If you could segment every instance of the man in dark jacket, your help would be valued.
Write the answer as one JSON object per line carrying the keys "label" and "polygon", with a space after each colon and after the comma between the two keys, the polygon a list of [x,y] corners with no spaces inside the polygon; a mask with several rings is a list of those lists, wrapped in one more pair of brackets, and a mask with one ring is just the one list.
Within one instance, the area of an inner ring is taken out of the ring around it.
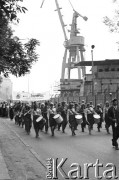
{"label": "man in dark jacket", "polygon": [[117,138],[118,140],[119,134],[119,110],[117,106],[117,99],[113,99],[112,101],[112,105],[108,110],[108,116],[111,122],[112,128],[112,144],[115,148],[115,150],[119,150],[118,145]]}
{"label": "man in dark jacket", "polygon": [[62,133],[65,133],[65,129],[67,124],[67,111],[66,102],[62,102],[61,107],[61,115],[63,119],[62,126]]}

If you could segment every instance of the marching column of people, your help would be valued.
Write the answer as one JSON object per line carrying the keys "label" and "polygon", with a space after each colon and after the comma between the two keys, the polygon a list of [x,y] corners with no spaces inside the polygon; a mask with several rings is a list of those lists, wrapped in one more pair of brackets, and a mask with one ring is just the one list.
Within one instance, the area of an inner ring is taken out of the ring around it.
{"label": "marching column of people", "polygon": [[[70,101],[68,105],[66,102],[56,103],[54,103],[47,101],[44,103],[39,103],[33,102],[32,105],[25,103],[18,102],[16,103],[10,102],[9,104],[5,103],[1,103],[0,106],[0,115],[4,117],[5,117],[5,114],[9,114],[7,115],[11,120],[15,119],[15,124],[22,125],[22,129],[25,125],[25,129],[28,135],[30,132],[33,123],[34,131],[35,129],[36,138],[40,137],[39,136],[39,131],[45,131],[45,133],[49,133],[49,128],[51,132],[51,136],[55,136],[55,129],[59,130],[59,132],[61,128],[63,134],[64,133],[65,133],[67,124],[71,131],[71,135],[74,136],[76,135],[76,129],[77,131],[79,124],[83,133],[84,131],[85,133],[85,129],[88,125],[89,135],[93,134],[92,133],[92,132],[94,124],[97,124],[97,131],[101,133],[102,123],[103,122],[105,122],[105,128],[107,132],[107,134],[110,134],[109,128],[112,127],[112,146],[117,150],[119,149],[118,147],[118,143],[117,141],[119,137],[119,109],[117,106],[117,99],[113,99],[111,105],[107,100],[104,106],[103,108],[101,104],[97,104],[95,108],[91,100],[87,105],[83,99],[81,103],[71,102]],[[6,111],[5,109],[6,106]]]}

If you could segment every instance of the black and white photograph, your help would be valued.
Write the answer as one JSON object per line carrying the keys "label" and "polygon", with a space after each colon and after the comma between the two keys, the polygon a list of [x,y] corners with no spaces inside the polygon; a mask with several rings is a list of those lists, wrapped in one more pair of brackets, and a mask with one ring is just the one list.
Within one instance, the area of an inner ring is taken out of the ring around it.
{"label": "black and white photograph", "polygon": [[41,180],[56,179],[61,180],[84,179],[95,180],[112,180],[119,179],[119,0],[0,0],[0,180]]}

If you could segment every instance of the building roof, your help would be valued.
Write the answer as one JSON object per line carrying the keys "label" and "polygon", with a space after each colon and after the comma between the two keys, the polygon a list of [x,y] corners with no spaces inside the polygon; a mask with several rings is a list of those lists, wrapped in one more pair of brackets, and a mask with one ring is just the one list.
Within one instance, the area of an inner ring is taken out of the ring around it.
{"label": "building roof", "polygon": [[80,89],[78,88],[76,89],[60,89],[57,91],[61,91],[68,92],[66,91],[71,92],[78,91],[79,93]]}
{"label": "building roof", "polygon": [[[119,65],[119,59],[107,59],[103,60],[93,61],[93,66],[100,66],[103,65],[101,66],[108,65]],[[74,65],[76,66],[92,66],[92,61],[81,61],[83,62],[79,62]]]}

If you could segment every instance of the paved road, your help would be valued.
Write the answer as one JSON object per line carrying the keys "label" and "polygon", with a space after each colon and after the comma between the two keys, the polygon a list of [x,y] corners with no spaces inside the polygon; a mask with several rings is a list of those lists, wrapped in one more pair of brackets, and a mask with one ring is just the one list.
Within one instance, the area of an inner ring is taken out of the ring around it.
{"label": "paved road", "polygon": [[[111,142],[111,135],[107,135],[106,130],[105,132],[104,124],[101,132],[97,132],[96,124],[93,131],[91,136],[88,134],[88,130],[86,128],[84,133],[81,132],[81,129],[79,125],[77,132],[76,130],[77,135],[72,137],[71,134],[70,130],[67,126],[66,133],[64,134],[60,131],[55,130],[55,135],[56,136],[52,137],[49,130],[49,134],[45,134],[44,132],[40,132],[40,135],[38,139],[35,138],[35,135],[33,127],[30,135],[26,135],[24,128],[18,127],[20,126],[14,124],[14,121],[10,121],[9,119],[4,119],[4,122],[8,124],[10,128],[16,132],[29,146],[33,148],[36,153],[38,153],[39,156],[43,164],[46,166],[46,160],[49,158],[54,158],[54,159],[58,158],[58,163],[60,163],[62,158],[64,158],[62,159],[68,158],[66,162],[64,163],[63,168],[66,174],[68,174],[69,170],[79,169],[74,174],[73,172],[72,176],[76,175],[79,176],[79,171],[83,177],[83,179],[86,179],[87,166],[83,164],[89,163],[87,164],[93,163],[94,167],[90,167],[89,170],[89,179],[93,180],[94,179],[98,179],[96,176],[98,168],[97,169],[96,162],[98,159],[99,163],[97,162],[97,164],[101,163],[103,164],[103,167],[99,167],[99,171],[99,175],[102,176],[102,180],[107,178],[103,176],[105,171],[111,169],[112,171],[106,175],[109,176],[107,177],[112,176],[114,177],[111,179],[115,179],[115,171],[118,177],[119,175],[119,151],[115,151],[113,147],[112,149]],[[65,179],[58,171],[58,179],[63,180],[61,179]],[[77,163],[77,165],[73,167],[70,167],[72,163]],[[65,176],[62,170],[61,173]],[[69,176],[71,180],[71,175],[69,175]],[[105,167],[108,165],[110,167]],[[114,167],[115,164],[116,170]],[[79,168],[81,165],[81,169]],[[76,178],[79,179],[81,178]]]}

